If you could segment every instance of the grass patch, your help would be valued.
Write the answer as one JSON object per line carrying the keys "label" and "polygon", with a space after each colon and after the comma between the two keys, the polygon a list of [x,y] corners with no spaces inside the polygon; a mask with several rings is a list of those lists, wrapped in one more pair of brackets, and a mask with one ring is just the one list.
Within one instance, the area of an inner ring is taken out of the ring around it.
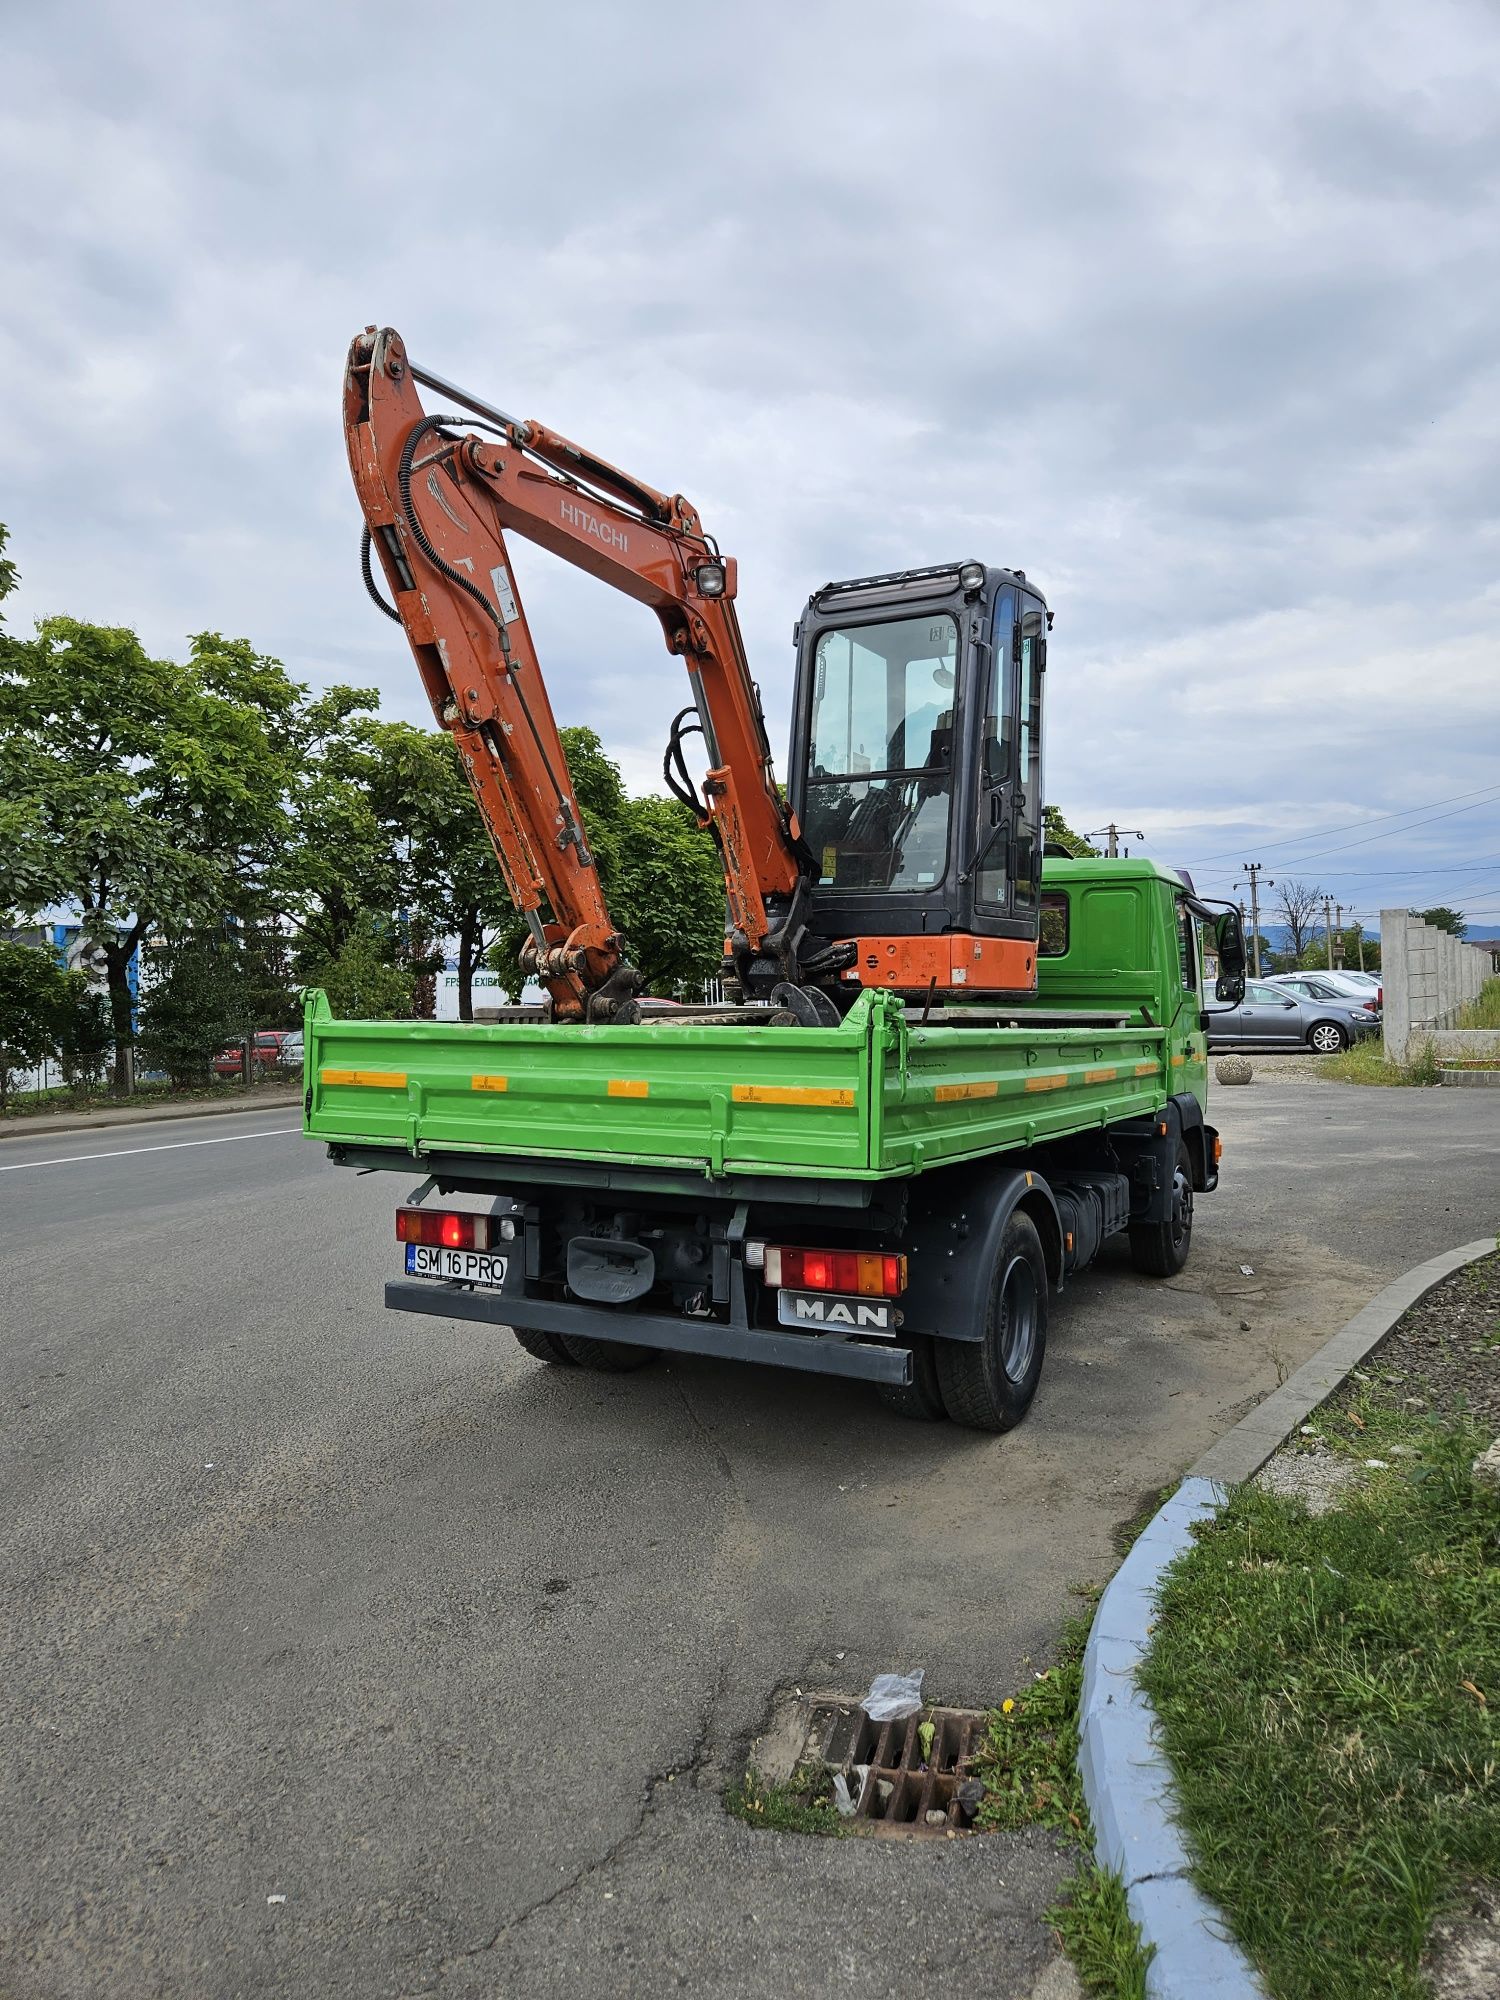
{"label": "grass patch", "polygon": [[743,1778],[727,1787],[724,1801],[728,1812],[752,1825],[799,1834],[840,1837],[850,1830],[850,1824],[839,1815],[833,1801],[833,1772],[821,1763],[806,1763],[798,1767],[789,1782],[769,1786],[755,1772],[748,1769]]}
{"label": "grass patch", "polygon": [[1440,1068],[1435,1043],[1426,1041],[1406,1060],[1395,1062],[1386,1060],[1379,1036],[1371,1036],[1354,1043],[1337,1054],[1321,1059],[1312,1072],[1316,1079],[1365,1085],[1397,1087],[1431,1087],[1440,1084]]}
{"label": "grass patch", "polygon": [[1486,1440],[1476,1426],[1388,1408],[1374,1395],[1320,1424],[1333,1448],[1370,1459],[1403,1449],[1335,1511],[1314,1519],[1299,1503],[1244,1487],[1167,1575],[1143,1685],[1159,1715],[1203,1889],[1220,1906],[1280,2000],[1427,2000],[1418,1964],[1433,1919],[1466,1881],[1500,1878],[1500,1796],[1494,1711],[1500,1708],[1500,1498],[1473,1488],[1468,1467]]}
{"label": "grass patch", "polygon": [[1486,980],[1477,996],[1461,1010],[1456,1025],[1462,1029],[1500,1029],[1500,977]]}
{"label": "grass patch", "polygon": [[1046,1912],[1088,1993],[1106,2000],[1144,2000],[1146,1971],[1151,1958],[1127,1909],[1124,1888],[1119,1876],[1098,1870],[1092,1859],[1092,1832],[1077,1764],[1079,1712],[1088,1621],[1078,1619],[1065,1628],[1058,1663],[1037,1677],[1030,1688],[991,1711],[986,1745],[973,1764],[986,1787],[978,1823],[999,1830],[1039,1824],[1055,1828],[1079,1848],[1078,1868],[1062,1886],[1058,1902]]}

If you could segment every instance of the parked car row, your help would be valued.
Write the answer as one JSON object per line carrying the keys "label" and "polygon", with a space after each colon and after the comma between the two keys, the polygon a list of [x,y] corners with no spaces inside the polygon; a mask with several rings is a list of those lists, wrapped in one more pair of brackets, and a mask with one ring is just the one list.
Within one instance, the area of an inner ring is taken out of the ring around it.
{"label": "parked car row", "polygon": [[[1243,1002],[1231,1009],[1209,1010],[1207,1043],[1210,1049],[1253,1048],[1307,1048],[1319,1054],[1334,1053],[1379,1030],[1382,1018],[1377,1000],[1325,988],[1323,993],[1301,990],[1304,974],[1247,983]],[[1321,976],[1311,983],[1322,985]]]}
{"label": "parked car row", "polygon": [[[262,1075],[274,1069],[300,1069],[303,1061],[303,1035],[301,1031],[268,1030],[256,1032],[250,1039],[254,1072]],[[242,1042],[236,1041],[226,1046],[212,1061],[214,1075],[225,1078],[239,1078],[244,1072],[245,1048]]]}

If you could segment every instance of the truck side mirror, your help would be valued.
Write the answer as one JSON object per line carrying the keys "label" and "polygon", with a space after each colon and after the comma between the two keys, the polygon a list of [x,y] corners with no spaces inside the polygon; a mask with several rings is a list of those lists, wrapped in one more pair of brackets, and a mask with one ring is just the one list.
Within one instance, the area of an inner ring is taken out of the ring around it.
{"label": "truck side mirror", "polygon": [[1236,1006],[1244,1000],[1246,977],[1246,949],[1242,923],[1238,911],[1231,908],[1217,914],[1212,925],[1219,968],[1214,997],[1220,1001]]}

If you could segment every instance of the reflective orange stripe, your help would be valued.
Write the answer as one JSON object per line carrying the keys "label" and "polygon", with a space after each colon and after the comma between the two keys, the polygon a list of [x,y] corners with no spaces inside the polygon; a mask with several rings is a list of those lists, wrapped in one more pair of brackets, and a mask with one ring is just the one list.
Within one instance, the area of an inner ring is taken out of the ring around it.
{"label": "reflective orange stripe", "polygon": [[1086,1070],[1084,1079],[1086,1083],[1091,1084],[1103,1083],[1115,1080],[1117,1076],[1117,1069],[1111,1067]]}
{"label": "reflective orange stripe", "polygon": [[855,1102],[855,1092],[851,1089],[844,1089],[737,1084],[731,1087],[732,1102],[749,1104],[851,1108]]}
{"label": "reflective orange stripe", "polygon": [[1025,1088],[1027,1092],[1044,1092],[1066,1088],[1069,1080],[1066,1075],[1047,1075],[1026,1079]]}
{"label": "reflective orange stripe", "polygon": [[508,1077],[504,1075],[474,1075],[471,1079],[471,1089],[475,1091],[488,1092],[504,1092],[508,1090]]}
{"label": "reflective orange stripe", "polygon": [[348,1085],[378,1088],[405,1089],[407,1083],[407,1073],[345,1069],[323,1069],[319,1071],[320,1081],[326,1085]]}
{"label": "reflective orange stripe", "polygon": [[613,1078],[608,1080],[607,1089],[608,1096],[623,1098],[646,1098],[649,1094],[649,1083],[644,1080],[638,1080]]}
{"label": "reflective orange stripe", "polygon": [[987,1080],[968,1083],[939,1084],[935,1086],[934,1097],[936,1102],[949,1102],[967,1099],[988,1099],[998,1096],[998,1080]]}

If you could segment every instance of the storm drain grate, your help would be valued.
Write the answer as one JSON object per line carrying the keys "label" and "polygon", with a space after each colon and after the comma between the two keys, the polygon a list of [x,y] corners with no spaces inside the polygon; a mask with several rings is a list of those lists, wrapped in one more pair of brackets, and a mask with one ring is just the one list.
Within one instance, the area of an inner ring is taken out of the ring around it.
{"label": "storm drain grate", "polygon": [[[986,1741],[987,1717],[983,1712],[937,1707],[893,1722],[873,1722],[859,1707],[826,1702],[814,1706],[807,1738],[807,1753],[843,1775],[856,1806],[854,1818],[875,1832],[911,1836],[969,1832],[984,1788],[969,1766]],[[931,1752],[923,1757],[922,1725],[932,1724]]]}

